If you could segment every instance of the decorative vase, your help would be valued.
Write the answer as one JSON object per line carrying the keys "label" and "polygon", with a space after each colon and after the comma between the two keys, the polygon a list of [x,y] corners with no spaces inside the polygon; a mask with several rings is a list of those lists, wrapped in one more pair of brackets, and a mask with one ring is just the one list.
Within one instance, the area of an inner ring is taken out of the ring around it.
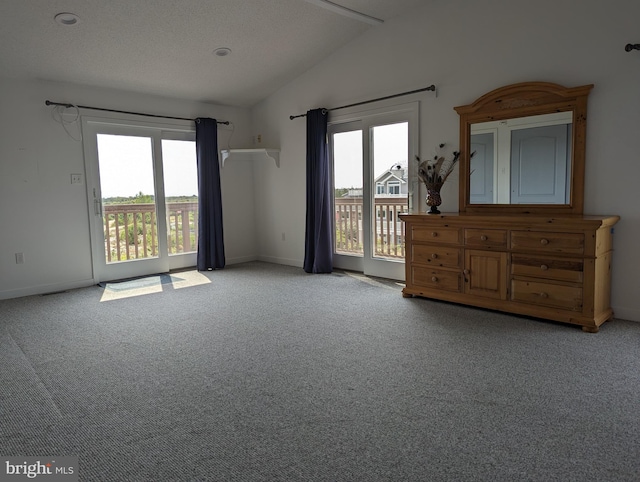
{"label": "decorative vase", "polygon": [[440,191],[435,189],[428,189],[427,192],[426,204],[431,208],[426,214],[440,214],[438,207],[442,202]]}

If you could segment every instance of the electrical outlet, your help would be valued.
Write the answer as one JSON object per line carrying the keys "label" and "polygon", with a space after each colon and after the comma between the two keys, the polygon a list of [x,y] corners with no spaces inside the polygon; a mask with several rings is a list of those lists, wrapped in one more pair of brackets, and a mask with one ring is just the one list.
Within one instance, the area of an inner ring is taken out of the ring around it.
{"label": "electrical outlet", "polygon": [[21,253],[15,253],[15,256],[16,264],[24,264],[24,253],[20,252]]}
{"label": "electrical outlet", "polygon": [[82,182],[82,174],[71,174],[71,184],[81,184]]}
{"label": "electrical outlet", "polygon": [[285,241],[285,234],[286,233],[282,232],[282,241]]}
{"label": "electrical outlet", "polygon": [[257,142],[257,144],[261,144],[262,142],[262,138],[261,134],[258,134],[256,138]]}

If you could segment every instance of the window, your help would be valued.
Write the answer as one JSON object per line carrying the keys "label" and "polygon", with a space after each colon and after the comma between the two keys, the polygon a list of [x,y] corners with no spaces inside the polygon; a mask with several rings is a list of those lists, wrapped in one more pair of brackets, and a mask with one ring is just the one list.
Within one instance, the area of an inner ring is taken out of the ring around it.
{"label": "window", "polygon": [[400,182],[398,181],[389,181],[387,185],[388,189],[388,194],[394,195],[399,195],[400,193]]}
{"label": "window", "polygon": [[380,195],[385,193],[385,188],[383,183],[376,183],[376,194]]}

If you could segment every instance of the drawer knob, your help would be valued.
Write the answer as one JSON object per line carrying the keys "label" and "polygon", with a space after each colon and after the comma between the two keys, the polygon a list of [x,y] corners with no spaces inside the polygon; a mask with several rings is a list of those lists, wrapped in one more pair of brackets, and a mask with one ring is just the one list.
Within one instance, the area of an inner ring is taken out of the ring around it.
{"label": "drawer knob", "polygon": [[438,255],[435,253],[434,252],[431,256],[431,258],[435,260],[436,259],[438,258]]}
{"label": "drawer knob", "polygon": [[438,278],[434,276],[431,278],[432,282],[437,282],[438,280]]}
{"label": "drawer knob", "polygon": [[437,237],[438,235],[438,233],[436,232],[432,232],[432,237]]}
{"label": "drawer knob", "polygon": [[540,241],[541,245],[547,245],[549,242],[549,240],[544,238],[543,237]]}
{"label": "drawer knob", "polygon": [[485,235],[481,235],[480,238],[483,241],[487,241],[488,239],[489,238]]}
{"label": "drawer knob", "polygon": [[540,297],[544,299],[548,298],[548,294],[544,292],[541,292],[539,295]]}
{"label": "drawer knob", "polygon": [[543,263],[540,267],[540,269],[544,271],[548,270],[548,266],[544,264]]}
{"label": "drawer knob", "polygon": [[463,272],[466,276],[467,275],[471,272],[467,269],[464,269]]}

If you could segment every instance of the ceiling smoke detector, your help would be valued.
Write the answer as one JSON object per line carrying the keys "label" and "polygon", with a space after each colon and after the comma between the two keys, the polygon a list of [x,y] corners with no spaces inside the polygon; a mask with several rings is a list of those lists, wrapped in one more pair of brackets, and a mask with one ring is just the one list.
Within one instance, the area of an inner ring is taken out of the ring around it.
{"label": "ceiling smoke detector", "polygon": [[55,15],[54,20],[59,24],[65,26],[72,26],[77,24],[80,20],[78,16],[72,13],[65,12]]}
{"label": "ceiling smoke detector", "polygon": [[214,54],[219,57],[223,57],[227,56],[231,54],[231,49],[224,47],[223,48],[219,48],[215,50],[214,49]]}

